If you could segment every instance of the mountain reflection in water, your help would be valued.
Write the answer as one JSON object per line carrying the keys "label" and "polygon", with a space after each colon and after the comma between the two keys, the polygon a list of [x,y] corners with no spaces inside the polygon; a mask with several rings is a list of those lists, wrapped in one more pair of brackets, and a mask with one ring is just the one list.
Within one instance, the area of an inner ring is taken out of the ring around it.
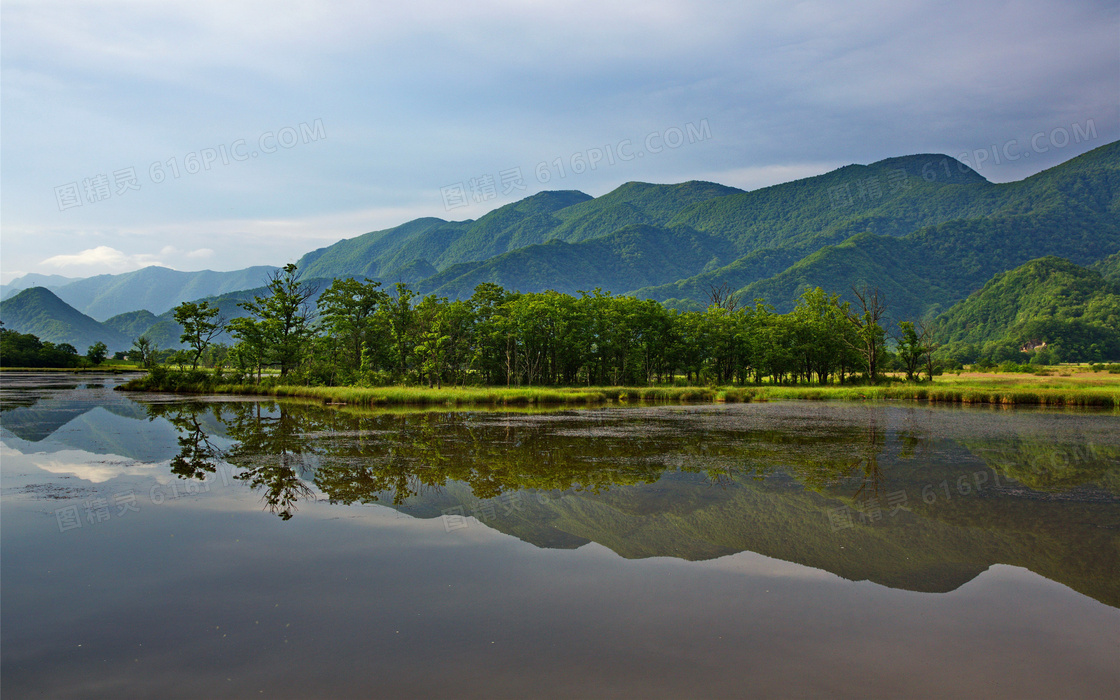
{"label": "mountain reflection in water", "polygon": [[[573,548],[594,541],[628,558],[667,556],[699,561],[747,550],[896,588],[935,592],[954,590],[997,562],[1022,566],[1119,608],[1120,447],[1098,424],[1105,416],[794,404],[577,410],[546,413],[441,412],[365,412],[289,403],[159,403],[146,406],[150,418],[167,420],[178,432],[179,453],[171,459],[172,471],[182,479],[199,479],[224,465],[259,493],[267,509],[289,520],[303,499],[322,497],[339,504],[380,503],[420,518],[446,518],[450,524],[469,517],[540,547]],[[231,447],[217,448],[214,433]]]}

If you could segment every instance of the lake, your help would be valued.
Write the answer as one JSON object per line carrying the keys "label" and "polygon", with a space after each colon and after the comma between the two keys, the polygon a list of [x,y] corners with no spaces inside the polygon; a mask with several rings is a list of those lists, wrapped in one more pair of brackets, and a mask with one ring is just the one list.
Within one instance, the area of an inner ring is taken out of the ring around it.
{"label": "lake", "polygon": [[945,407],[922,404],[789,402],[521,411],[366,410],[239,398],[124,394],[112,390],[119,376],[52,374],[5,374],[0,385],[0,556],[2,684],[5,697],[628,697],[1113,698],[1120,683],[1120,417],[1103,412]]}

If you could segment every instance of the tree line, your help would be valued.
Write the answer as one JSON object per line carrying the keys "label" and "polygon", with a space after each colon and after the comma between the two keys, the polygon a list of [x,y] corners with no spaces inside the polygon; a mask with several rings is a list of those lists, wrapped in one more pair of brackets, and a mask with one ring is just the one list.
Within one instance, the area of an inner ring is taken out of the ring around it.
{"label": "tree line", "polygon": [[25,334],[4,327],[0,321],[0,367],[61,368],[73,368],[99,366],[107,357],[107,346],[102,342],[97,342],[88,347],[86,355],[80,355],[78,350],[70,343],[56,343],[41,340],[38,336],[29,333]]}
{"label": "tree line", "polygon": [[[693,383],[813,383],[878,381],[886,369],[902,369],[910,380],[934,372],[930,335],[921,325],[902,321],[893,335],[895,352],[888,352],[888,333],[882,324],[887,308],[878,289],[854,290],[854,304],[818,288],[805,291],[792,312],[780,315],[762,301],[744,307],[729,289],[712,289],[709,308],[702,312],[678,312],[653,301],[594,290],[576,296],[554,292],[518,294],[493,283],[479,284],[469,299],[452,300],[434,295],[420,296],[402,282],[385,289],[378,281],[339,278],[323,291],[299,279],[296,266],[291,264],[271,275],[266,293],[238,305],[247,313],[226,323],[208,302],[186,302],[174,310],[186,349],[177,353],[177,363],[195,369],[208,358],[239,381],[260,381],[268,375],[282,382],[330,385],[492,385],[496,386],[649,385],[682,380]],[[150,364],[157,355],[143,337],[133,350]],[[231,348],[215,347],[214,340],[225,330],[236,340]]]}

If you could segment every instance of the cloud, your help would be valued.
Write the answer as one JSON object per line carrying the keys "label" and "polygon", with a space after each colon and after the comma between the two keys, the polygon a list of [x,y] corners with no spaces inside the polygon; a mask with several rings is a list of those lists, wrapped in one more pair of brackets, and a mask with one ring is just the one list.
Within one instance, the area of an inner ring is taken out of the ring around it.
{"label": "cloud", "polygon": [[[118,272],[150,264],[281,264],[327,242],[404,222],[419,212],[451,218],[440,205],[440,187],[520,166],[531,186],[604,193],[629,180],[672,182],[706,179],[751,189],[849,164],[920,152],[960,153],[1092,121],[1098,139],[1017,161],[986,165],[984,176],[999,182],[1023,177],[1120,137],[1116,40],[1120,5],[1102,0],[1020,0],[1014,3],[855,0],[851,3],[687,0],[575,0],[569,3],[427,0],[389,6],[355,2],[282,3],[175,0],[165,2],[10,0],[3,7],[4,134],[3,244],[10,269]],[[578,173],[570,167],[572,154],[704,118],[714,137],[694,147]],[[54,187],[134,166],[141,188],[60,212]],[[261,135],[321,118],[327,138],[239,161],[226,155],[240,138],[255,153]],[[565,162],[566,175],[546,182],[533,176],[538,163],[556,171]],[[223,155],[198,171],[197,154],[218,149]],[[483,206],[453,211],[454,218],[480,216]],[[27,229],[59,231],[50,237],[24,237]],[[175,241],[176,250],[156,253],[165,241]]]}
{"label": "cloud", "polygon": [[177,267],[163,261],[181,258],[194,260],[210,258],[215,252],[209,248],[201,248],[189,251],[182,251],[172,246],[164,246],[157,255],[144,253],[128,254],[109,246],[102,245],[84,250],[75,254],[59,254],[43,260],[40,265],[51,268],[87,274],[118,273],[130,271],[150,266]]}
{"label": "cloud", "polygon": [[146,254],[128,255],[117,249],[107,246],[98,246],[73,254],[63,254],[53,256],[42,261],[42,265],[60,269],[89,268],[119,272],[136,269],[150,265],[163,265],[154,256]]}

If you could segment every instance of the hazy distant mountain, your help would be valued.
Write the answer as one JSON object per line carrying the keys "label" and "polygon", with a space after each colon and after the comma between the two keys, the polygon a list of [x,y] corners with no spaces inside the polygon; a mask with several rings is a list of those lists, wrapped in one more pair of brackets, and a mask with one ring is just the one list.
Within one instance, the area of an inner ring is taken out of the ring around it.
{"label": "hazy distant mountain", "polygon": [[67,277],[60,275],[47,275],[36,273],[29,273],[0,286],[0,299],[6,299],[25,289],[33,287],[43,287],[51,289],[82,279]]}
{"label": "hazy distant mountain", "polygon": [[152,266],[118,275],[100,275],[68,284],[55,290],[59,297],[75,308],[95,318],[104,320],[122,313],[144,309],[158,315],[185,301],[263,286],[267,283],[268,275],[278,268],[267,266],[258,266],[230,272],[201,271],[195,272],[184,272],[156,266]]}
{"label": "hazy distant mountain", "polygon": [[0,318],[7,329],[36,335],[42,340],[57,344],[68,343],[75,347],[83,355],[90,345],[100,341],[105,343],[111,352],[127,349],[131,344],[131,340],[115,330],[74,309],[49,290],[41,287],[34,287],[22,291],[10,298],[0,302]]}

